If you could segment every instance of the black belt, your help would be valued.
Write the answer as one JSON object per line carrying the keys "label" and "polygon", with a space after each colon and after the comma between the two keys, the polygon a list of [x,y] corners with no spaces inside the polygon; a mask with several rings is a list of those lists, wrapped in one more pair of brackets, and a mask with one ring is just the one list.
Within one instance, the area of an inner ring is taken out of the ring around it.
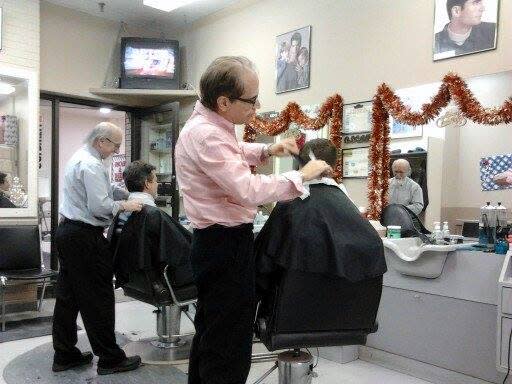
{"label": "black belt", "polygon": [[70,224],[81,227],[82,228],[89,229],[103,232],[105,227],[101,226],[96,226],[81,221],[73,220],[63,217],[62,221],[61,219],[61,224]]}

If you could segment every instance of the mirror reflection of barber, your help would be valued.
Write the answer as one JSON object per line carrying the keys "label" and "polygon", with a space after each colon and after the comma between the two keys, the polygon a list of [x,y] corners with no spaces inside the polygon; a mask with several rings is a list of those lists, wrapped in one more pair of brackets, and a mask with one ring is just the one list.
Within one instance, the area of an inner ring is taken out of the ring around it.
{"label": "mirror reflection of barber", "polygon": [[423,193],[420,185],[410,178],[411,170],[409,162],[404,159],[398,159],[393,162],[392,167],[393,177],[389,181],[389,204],[403,204],[417,215],[423,210],[424,204]]}

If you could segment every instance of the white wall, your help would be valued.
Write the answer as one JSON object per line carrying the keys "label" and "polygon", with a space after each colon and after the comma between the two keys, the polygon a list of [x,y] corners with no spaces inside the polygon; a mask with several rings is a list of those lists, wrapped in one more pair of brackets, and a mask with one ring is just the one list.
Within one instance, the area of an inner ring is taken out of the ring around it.
{"label": "white wall", "polygon": [[[380,83],[385,82],[396,89],[437,82],[449,71],[454,71],[464,77],[512,69],[512,25],[506,16],[512,14],[512,1],[501,1],[500,20],[497,50],[436,62],[432,61],[434,1],[386,0],[346,1],[332,0],[295,0],[293,4],[279,0],[259,1],[246,1],[210,16],[194,24],[180,35],[180,43],[186,46],[186,55],[184,59],[186,80],[197,86],[200,76],[208,64],[216,57],[223,55],[246,55],[254,61],[259,70],[261,111],[280,110],[290,101],[296,101],[300,104],[322,103],[327,97],[337,92],[343,96],[345,103],[357,102],[371,99]],[[312,25],[311,46],[311,85],[308,89],[276,95],[274,82],[275,36],[308,25]],[[366,205],[366,181],[349,179],[344,182],[357,205]],[[421,143],[425,145],[429,136],[437,133],[427,129]],[[404,145],[404,149],[416,143],[405,140],[391,146]]]}
{"label": "white wall", "polygon": [[160,30],[153,30],[151,25],[144,30],[105,19],[49,3],[41,0],[41,89],[78,96],[94,96],[89,93],[89,88],[100,88],[105,84],[109,87],[117,87],[114,83],[119,76],[120,60],[120,36],[127,36],[172,38],[172,36]]}

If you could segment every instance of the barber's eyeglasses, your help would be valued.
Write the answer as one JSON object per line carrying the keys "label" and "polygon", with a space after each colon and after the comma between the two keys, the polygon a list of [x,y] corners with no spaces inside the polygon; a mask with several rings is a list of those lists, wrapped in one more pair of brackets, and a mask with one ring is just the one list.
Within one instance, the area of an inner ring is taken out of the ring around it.
{"label": "barber's eyeglasses", "polygon": [[120,149],[121,144],[120,143],[116,143],[111,140],[110,139],[105,137],[104,139],[108,140],[108,141],[114,145],[115,149]]}
{"label": "barber's eyeglasses", "polygon": [[258,102],[258,95],[257,95],[252,98],[248,99],[242,98],[232,98],[232,100],[238,100],[249,104],[253,106]]}

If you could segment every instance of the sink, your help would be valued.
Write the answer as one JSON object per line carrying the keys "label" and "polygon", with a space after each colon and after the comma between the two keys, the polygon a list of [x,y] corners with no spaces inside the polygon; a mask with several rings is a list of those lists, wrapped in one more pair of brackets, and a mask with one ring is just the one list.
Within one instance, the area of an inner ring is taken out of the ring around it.
{"label": "sink", "polygon": [[468,245],[462,244],[436,245],[430,244],[424,244],[420,238],[415,237],[400,239],[383,238],[385,256],[387,264],[400,273],[406,275],[433,279],[440,276],[449,253]]}

